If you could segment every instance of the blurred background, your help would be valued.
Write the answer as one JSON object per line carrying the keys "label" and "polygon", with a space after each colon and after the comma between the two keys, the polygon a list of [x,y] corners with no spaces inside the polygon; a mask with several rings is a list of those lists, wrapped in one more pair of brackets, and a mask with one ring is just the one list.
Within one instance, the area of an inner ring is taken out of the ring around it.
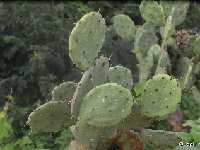
{"label": "blurred background", "polygon": [[[70,59],[68,53],[68,41],[69,35],[75,24],[84,14],[93,11],[99,11],[106,20],[106,26],[112,26],[112,17],[117,14],[122,13],[130,16],[136,25],[141,25],[145,22],[140,15],[139,6],[140,2],[126,1],[72,1],[58,2],[54,1],[32,2],[15,1],[11,2],[0,2],[0,150],[21,150],[42,149],[65,150],[73,137],[69,129],[65,129],[56,133],[42,133],[32,132],[26,122],[30,112],[51,98],[51,91],[57,85],[65,81],[73,81],[78,82],[82,76],[81,71],[75,68]],[[137,61],[134,55],[129,53],[133,48],[133,44],[126,41],[120,38],[111,30],[109,30],[103,47],[101,53],[111,58],[110,62],[113,66],[119,64],[123,65],[131,70],[133,74],[135,83],[138,79],[138,69],[136,66]],[[200,33],[200,3],[193,1],[190,5],[186,19],[183,23],[176,28],[188,30]],[[184,120],[196,120],[200,115],[200,108],[195,102],[191,93],[184,92],[181,105]],[[159,129],[172,130],[172,126],[165,120],[152,125],[151,129]]]}

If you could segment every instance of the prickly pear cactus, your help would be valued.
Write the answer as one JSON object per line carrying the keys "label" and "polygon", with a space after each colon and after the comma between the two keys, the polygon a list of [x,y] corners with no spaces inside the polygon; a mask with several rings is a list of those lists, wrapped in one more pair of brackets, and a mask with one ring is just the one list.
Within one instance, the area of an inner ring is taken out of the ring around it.
{"label": "prickly pear cactus", "polygon": [[94,88],[90,91],[87,94],[84,98],[81,107],[79,116],[79,120],[81,120],[91,125],[100,126],[109,126],[114,125],[120,122],[127,117],[131,112],[131,108],[133,104],[133,98],[130,91],[127,89],[115,83],[107,83],[102,85],[101,85]]}
{"label": "prickly pear cactus", "polygon": [[177,78],[180,85],[183,90],[184,88],[184,84],[187,73],[189,69],[189,67],[191,63],[190,59],[186,57],[182,57],[177,61],[176,66],[175,77]]}
{"label": "prickly pear cactus", "polygon": [[118,35],[126,40],[131,41],[133,41],[135,36],[135,31],[136,31],[134,22],[132,20],[129,16],[123,14],[119,14],[117,15],[113,18],[114,26],[115,31]]}
{"label": "prickly pear cactus", "polygon": [[[97,127],[92,125],[88,125],[88,124],[81,121],[78,121],[75,125],[71,127],[71,130],[74,136],[76,141],[80,144],[84,145],[85,148],[92,149],[98,149],[99,145],[110,140],[116,136],[118,128],[112,126],[108,127]],[[105,144],[104,147],[108,147],[110,146]]]}
{"label": "prickly pear cactus", "polygon": [[167,116],[174,111],[180,102],[181,100],[181,90],[180,86],[175,79],[174,79],[168,75],[162,74],[160,74],[153,77],[153,78],[147,81],[143,92],[141,96],[141,99],[139,103],[141,106],[141,112],[144,116],[156,118],[154,119],[160,119]]}
{"label": "prickly pear cactus", "polygon": [[76,89],[77,84],[73,82],[65,82],[61,84],[60,85],[55,87],[52,92],[52,100],[61,101],[65,101],[65,100],[69,101],[71,100]]}
{"label": "prickly pear cactus", "polygon": [[153,54],[154,62],[158,62],[161,52],[161,49],[159,45],[157,44],[155,44],[151,46],[149,50],[149,53]]}
{"label": "prickly pear cactus", "polygon": [[120,127],[124,129],[134,129],[138,130],[142,128],[144,128],[150,126],[151,123],[150,118],[144,116],[140,113],[140,109],[139,105],[135,104],[132,107],[132,109],[131,114],[118,125]]}
{"label": "prickly pear cactus", "polygon": [[77,125],[71,126],[70,130],[71,128],[72,133],[74,136],[76,141],[80,144],[84,145],[85,148],[90,148],[95,149],[97,147],[98,143],[97,136],[98,138],[98,132],[97,127],[89,125],[88,124],[81,121],[79,121],[75,124]]}
{"label": "prickly pear cactus", "polygon": [[71,105],[71,112],[73,116],[73,117],[77,118],[79,113],[80,108],[82,101],[85,96],[93,87],[106,83],[107,81],[109,69],[109,63],[108,58],[101,56],[99,59],[95,60],[95,61],[94,65],[89,68],[83,75],[81,80],[78,85],[74,94]]}
{"label": "prickly pear cactus", "polygon": [[158,2],[154,1],[145,1],[143,0],[140,5],[139,7],[141,15],[144,19],[146,21],[154,24],[155,25],[160,26],[164,26],[165,22],[165,18],[162,6],[159,5]]}
{"label": "prickly pear cactus", "polygon": [[171,15],[172,9],[178,2],[179,1],[168,1],[160,0],[159,2],[163,9],[165,17],[169,17],[167,16]]}
{"label": "prickly pear cactus", "polygon": [[133,80],[132,75],[130,70],[122,66],[116,66],[114,67],[110,67],[109,70],[109,82],[113,82],[118,84],[125,88],[129,89],[130,91],[133,85]]}
{"label": "prickly pear cactus", "polygon": [[68,148],[70,150],[89,150],[87,149],[82,145],[77,142],[78,141],[73,140],[73,142],[72,140]]}
{"label": "prickly pear cactus", "polygon": [[[176,147],[179,143],[180,141],[181,143],[182,139],[180,136],[180,133],[170,132],[172,131],[157,130],[145,129],[140,132],[140,136],[142,140],[146,145],[150,145],[151,146],[155,149],[159,149],[163,150],[170,149]],[[188,134],[186,133],[181,133],[184,134]]]}
{"label": "prickly pear cactus", "polygon": [[162,50],[162,52],[158,62],[155,74],[157,75],[158,74],[167,74],[168,67],[169,69],[171,66],[171,64],[169,56],[167,52]]}
{"label": "prickly pear cactus", "polygon": [[198,88],[196,86],[192,86],[192,88],[191,88],[194,98],[199,105],[200,105],[200,92]]}
{"label": "prickly pear cactus", "polygon": [[157,44],[158,40],[158,39],[153,30],[149,29],[151,30],[144,30],[144,29],[140,27],[140,28],[137,29],[135,41],[134,40],[135,51],[140,51],[145,54],[146,52],[147,54],[147,52],[152,45]]}
{"label": "prickly pear cactus", "polygon": [[102,18],[101,14],[97,12],[90,12],[82,17],[76,24],[76,26],[72,31],[70,36],[69,37],[69,55],[74,64],[78,67],[83,70],[87,70],[94,61],[103,45],[105,38],[106,27],[104,18]]}
{"label": "prickly pear cactus", "polygon": [[189,7],[189,1],[180,1],[173,7],[172,8],[172,14],[171,12],[172,16],[172,22],[173,26],[175,26],[179,25],[184,21],[187,14],[187,11]]}
{"label": "prickly pear cactus", "polygon": [[146,81],[150,75],[151,73],[152,68],[154,64],[154,58],[152,53],[148,51],[147,56],[143,58],[142,62],[141,60],[139,66],[140,70],[139,77],[139,82],[141,83]]}
{"label": "prickly pear cactus", "polygon": [[172,25],[172,16],[170,16],[172,15],[168,16],[165,26],[164,31],[164,37],[163,35],[164,40],[167,40],[172,33],[173,26]]}
{"label": "prickly pear cactus", "polygon": [[50,101],[42,105],[32,112],[29,117],[28,120],[27,124],[31,127],[32,130],[46,132],[54,132],[59,130],[63,128],[63,127],[67,127],[73,124],[74,124],[74,122],[71,118],[70,108],[69,107],[66,103],[59,101]]}
{"label": "prickly pear cactus", "polygon": [[194,84],[196,79],[194,73],[193,74],[194,70],[194,64],[195,63],[191,62],[188,69],[187,73],[185,77],[184,86],[185,89],[190,89]]}

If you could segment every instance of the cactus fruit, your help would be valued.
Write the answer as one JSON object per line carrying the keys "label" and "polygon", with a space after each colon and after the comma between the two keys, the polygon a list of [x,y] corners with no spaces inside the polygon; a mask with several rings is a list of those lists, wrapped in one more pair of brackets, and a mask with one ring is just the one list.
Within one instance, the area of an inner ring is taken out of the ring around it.
{"label": "cactus fruit", "polygon": [[76,85],[77,87],[76,83],[72,82],[64,82],[58,86],[55,87],[52,92],[52,100],[61,101],[65,101],[65,100],[69,101],[71,100],[76,89]]}
{"label": "cactus fruit", "polygon": [[54,132],[59,130],[63,128],[63,127],[67,127],[75,123],[73,121],[71,118],[71,115],[69,106],[65,103],[61,101],[50,101],[42,105],[32,112],[29,116],[27,124],[32,128],[32,130],[40,131],[45,132]]}
{"label": "cactus fruit", "polygon": [[122,87],[122,86],[115,83],[107,83],[102,85],[101,85],[94,88],[90,91],[87,94],[84,98],[81,107],[79,115],[79,120],[81,120],[91,125],[100,126],[109,126],[114,125],[120,122],[127,117],[131,112],[131,108],[133,104],[133,99],[131,93],[128,89]]}
{"label": "cactus fruit", "polygon": [[159,2],[153,1],[142,1],[139,7],[141,15],[146,22],[149,22],[155,25],[160,26],[164,26],[165,20],[165,18],[162,6],[157,3]]}
{"label": "cactus fruit", "polygon": [[[176,147],[179,143],[180,142],[182,141],[182,137],[181,139],[180,134],[178,131],[177,133],[175,132],[160,130],[143,129],[140,133],[140,136],[142,140],[146,145],[150,145],[151,146],[155,149],[159,149],[163,150],[170,149]],[[183,134],[187,134],[188,133],[184,133],[180,132]]]}
{"label": "cactus fruit", "polygon": [[151,79],[146,82],[143,93],[142,93],[140,102],[139,103],[141,106],[141,114],[148,117],[152,117],[156,119],[160,119],[167,116],[174,111],[180,102],[181,100],[181,90],[180,86],[175,79],[174,79],[168,75],[164,74],[158,74]]}
{"label": "cactus fruit", "polygon": [[82,101],[85,96],[93,87],[103,84],[107,82],[109,67],[109,63],[108,58],[101,56],[99,59],[95,60],[95,61],[94,65],[89,68],[83,75],[81,80],[79,83],[75,93],[74,94],[71,105],[71,113],[73,117],[78,117],[79,112]]}
{"label": "cactus fruit", "polygon": [[90,12],[82,17],[76,24],[76,26],[72,31],[70,36],[69,37],[69,55],[74,64],[78,67],[83,70],[87,70],[94,61],[103,45],[105,38],[106,27],[104,18],[102,18],[101,14],[97,12]]}
{"label": "cactus fruit", "polygon": [[128,16],[123,14],[119,14],[117,15],[113,18],[114,26],[115,31],[118,35],[126,40],[131,41],[133,41],[135,36],[135,30],[136,32],[134,21],[132,21],[132,19]]}
{"label": "cactus fruit", "polygon": [[197,103],[200,105],[200,93],[199,89],[195,86],[192,86],[191,91],[192,89],[193,96]]}
{"label": "cactus fruit", "polygon": [[109,82],[113,82],[118,84],[125,88],[126,88],[130,90],[131,90],[132,86],[133,86],[133,82],[132,75],[130,70],[122,66],[117,66],[113,67],[110,67],[109,70]]}

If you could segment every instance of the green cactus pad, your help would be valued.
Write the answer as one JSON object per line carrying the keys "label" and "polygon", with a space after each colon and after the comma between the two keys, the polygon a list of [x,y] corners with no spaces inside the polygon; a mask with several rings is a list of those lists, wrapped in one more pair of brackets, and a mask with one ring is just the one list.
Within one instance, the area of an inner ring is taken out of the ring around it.
{"label": "green cactus pad", "polygon": [[152,117],[156,119],[160,119],[167,116],[168,115],[174,111],[180,102],[181,100],[181,90],[180,86],[175,79],[174,79],[168,75],[162,74],[158,74],[151,79],[147,81],[143,92],[141,96],[141,100],[139,104],[141,105],[141,113],[146,116],[148,117]]}
{"label": "green cactus pad", "polygon": [[160,58],[161,50],[160,46],[157,44],[155,44],[151,46],[149,50],[150,53],[152,53],[155,61],[153,62],[158,62],[159,58]]}
{"label": "green cactus pad", "polygon": [[167,70],[171,65],[170,59],[168,53],[169,52],[164,51],[163,50],[159,59],[155,73],[156,75],[159,74],[167,74]]}
{"label": "green cactus pad", "polygon": [[69,37],[69,55],[74,64],[78,67],[83,70],[87,70],[94,61],[98,54],[104,42],[106,29],[105,21],[102,17],[100,13],[94,12],[90,12],[82,17],[78,22],[75,27],[72,31],[70,36]]}
{"label": "green cactus pad", "polygon": [[171,15],[172,11],[172,8],[179,2],[177,1],[166,1],[162,0],[158,2],[160,3],[160,4],[163,8],[163,10],[166,18],[167,17],[170,15]]}
{"label": "green cactus pad", "polygon": [[183,140],[180,137],[180,133],[186,134],[188,133],[179,132],[175,132],[160,130],[143,129],[140,133],[140,136],[142,140],[146,145],[151,146],[155,149],[163,149],[161,150],[170,149],[175,147]]}
{"label": "green cactus pad", "polygon": [[88,125],[88,124],[81,121],[78,121],[75,126],[73,126],[72,125],[71,130],[74,136],[76,141],[79,143],[84,145],[84,147],[92,149],[96,149],[100,142],[102,142],[108,139],[111,139],[115,137],[117,132],[117,128],[109,127],[97,127],[92,125]]}
{"label": "green cactus pad", "polygon": [[55,87],[52,92],[52,100],[61,101],[65,101],[65,100],[69,101],[71,100],[76,89],[76,85],[77,87],[76,83],[72,82],[65,82],[61,84],[60,85]]}
{"label": "green cactus pad", "polygon": [[152,45],[157,44],[158,40],[158,39],[153,30],[149,29],[151,30],[145,30],[140,27],[137,29],[136,36],[134,43],[135,49],[136,51],[140,51],[145,54],[149,49]]}
{"label": "green cactus pad", "polygon": [[155,27],[152,23],[148,22],[147,22],[143,24],[142,27],[143,30],[151,30],[155,32]]}
{"label": "green cactus pad", "polygon": [[187,73],[189,69],[189,67],[191,63],[189,58],[185,57],[180,57],[176,64],[176,66],[175,77],[177,78],[180,85],[183,90],[184,88],[184,84]]}
{"label": "green cactus pad", "polygon": [[189,89],[194,85],[196,78],[193,72],[194,72],[194,63],[192,63],[194,62],[190,63],[187,73],[185,77],[184,86],[185,89]]}
{"label": "green cactus pad", "polygon": [[172,9],[172,14],[171,12],[172,16],[172,22],[173,26],[175,26],[179,25],[185,20],[187,13],[187,11],[189,7],[189,1],[179,1]]}
{"label": "green cactus pad", "polygon": [[128,89],[122,87],[122,86],[115,83],[108,83],[101,85],[94,88],[84,97],[79,116],[79,119],[91,125],[100,126],[110,126],[118,123],[127,117],[131,112],[131,108],[133,104],[133,99],[131,93]]}
{"label": "green cactus pad", "polygon": [[77,142],[78,141],[73,140],[72,142],[71,140],[70,146],[69,144],[68,150],[89,150],[87,149],[82,145]]}
{"label": "green cactus pad", "polygon": [[89,68],[83,75],[81,80],[79,83],[75,93],[74,94],[71,105],[71,112],[73,116],[74,117],[78,117],[79,112],[82,101],[85,96],[93,87],[106,83],[107,81],[109,69],[109,63],[108,58],[101,56],[99,59],[95,60],[95,61],[94,65]]}
{"label": "green cactus pad", "polygon": [[148,52],[146,58],[145,56],[141,62],[140,60],[139,70],[140,68],[139,77],[139,82],[142,83],[146,81],[150,75],[151,73],[152,68],[154,64],[154,60],[153,55],[151,52]]}
{"label": "green cactus pad", "polygon": [[76,141],[79,143],[84,145],[84,147],[89,148],[93,148],[94,150],[97,146],[98,144],[97,135],[98,137],[98,132],[97,127],[89,125],[86,123],[79,121],[75,124],[77,125],[71,126],[71,131],[74,136]]}
{"label": "green cactus pad", "polygon": [[199,89],[195,86],[194,85],[191,89],[193,94],[193,96],[197,103],[200,105],[200,93]]}
{"label": "green cactus pad", "polygon": [[109,70],[109,81],[112,82],[116,83],[122,86],[123,87],[129,89],[130,91],[133,85],[133,82],[132,75],[130,70],[122,66],[116,66],[114,67],[110,67]]}
{"label": "green cactus pad", "polygon": [[200,74],[200,63],[199,61],[196,65],[195,63],[194,72],[196,75]]}
{"label": "green cactus pad", "polygon": [[[177,146],[172,150],[199,150],[199,148],[194,146],[188,146],[184,145],[182,146]],[[184,143],[183,142],[183,144],[184,144]]]}
{"label": "green cactus pad", "polygon": [[172,23],[172,16],[170,16],[172,15],[168,16],[165,26],[164,33],[164,40],[167,41],[167,40],[172,33],[172,28],[173,30]]}
{"label": "green cactus pad", "polygon": [[131,18],[128,16],[123,14],[119,14],[113,18],[114,22],[114,27],[115,31],[118,35],[126,40],[131,41],[133,41],[135,36],[135,25]]}
{"label": "green cactus pad", "polygon": [[73,124],[74,124],[74,122],[71,118],[70,110],[69,106],[65,103],[60,101],[50,101],[42,105],[32,112],[29,116],[27,124],[32,128],[32,130],[47,132],[52,132],[57,131],[63,128],[63,127],[67,127]]}
{"label": "green cactus pad", "polygon": [[121,128],[126,129],[134,129],[138,130],[142,128],[144,128],[150,126],[151,123],[150,118],[143,116],[140,114],[140,110],[139,105],[135,104],[134,104],[132,108],[131,114],[125,119],[121,122],[120,122],[118,126]]}
{"label": "green cactus pad", "polygon": [[193,49],[193,52],[198,55],[200,55],[200,48],[199,50],[200,44],[200,35],[199,35],[194,42],[193,45],[191,45]]}
{"label": "green cactus pad", "polygon": [[154,1],[147,1],[143,0],[140,5],[139,7],[141,15],[145,21],[152,23],[155,25],[160,26],[164,26],[165,22],[165,18],[162,6],[159,5],[158,2]]}

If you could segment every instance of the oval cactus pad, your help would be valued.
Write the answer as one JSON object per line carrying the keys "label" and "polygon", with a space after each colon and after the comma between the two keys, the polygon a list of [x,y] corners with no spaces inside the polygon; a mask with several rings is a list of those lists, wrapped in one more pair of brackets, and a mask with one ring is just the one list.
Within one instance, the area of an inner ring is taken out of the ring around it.
{"label": "oval cactus pad", "polygon": [[135,30],[136,32],[134,21],[132,21],[132,19],[128,16],[123,14],[119,14],[113,18],[114,22],[114,27],[115,31],[118,35],[126,40],[132,41],[133,39],[134,41],[135,34]]}
{"label": "oval cactus pad", "polygon": [[68,82],[64,82],[60,84],[61,85],[55,87],[52,92],[52,99],[58,101],[65,101],[65,100],[69,101],[71,100],[76,89],[77,84],[73,82],[69,82],[71,81]]}
{"label": "oval cactus pad", "polygon": [[88,93],[84,98],[81,107],[79,117],[79,119],[91,125],[100,126],[110,126],[118,123],[128,116],[131,112],[131,108],[133,104],[133,99],[130,91],[127,89],[115,83],[107,83],[102,85],[101,85],[94,88],[90,91]]}
{"label": "oval cactus pad", "polygon": [[92,63],[93,63],[99,52],[104,42],[105,38],[106,27],[104,18],[102,18],[101,14],[96,12],[90,12],[82,17],[76,25],[77,26],[73,29],[69,38],[69,55],[74,64],[78,67],[83,70],[87,70]]}
{"label": "oval cactus pad", "polygon": [[52,132],[60,130],[63,127],[69,126],[73,124],[72,122],[70,110],[69,106],[66,103],[57,101],[50,101],[42,105],[32,112],[29,117],[27,123],[33,130],[47,132]]}
{"label": "oval cactus pad", "polygon": [[181,90],[180,86],[177,82],[176,79],[174,79],[168,75],[164,74],[158,74],[151,79],[147,81],[142,94],[141,97],[140,106],[141,104],[141,113],[146,116],[149,117],[154,117],[155,119],[159,119],[164,117],[168,115],[174,111],[181,100]]}
{"label": "oval cactus pad", "polygon": [[122,66],[116,66],[114,67],[110,67],[109,70],[109,81],[112,82],[116,83],[130,90],[131,90],[132,86],[133,86],[133,82],[132,75],[130,70]]}

